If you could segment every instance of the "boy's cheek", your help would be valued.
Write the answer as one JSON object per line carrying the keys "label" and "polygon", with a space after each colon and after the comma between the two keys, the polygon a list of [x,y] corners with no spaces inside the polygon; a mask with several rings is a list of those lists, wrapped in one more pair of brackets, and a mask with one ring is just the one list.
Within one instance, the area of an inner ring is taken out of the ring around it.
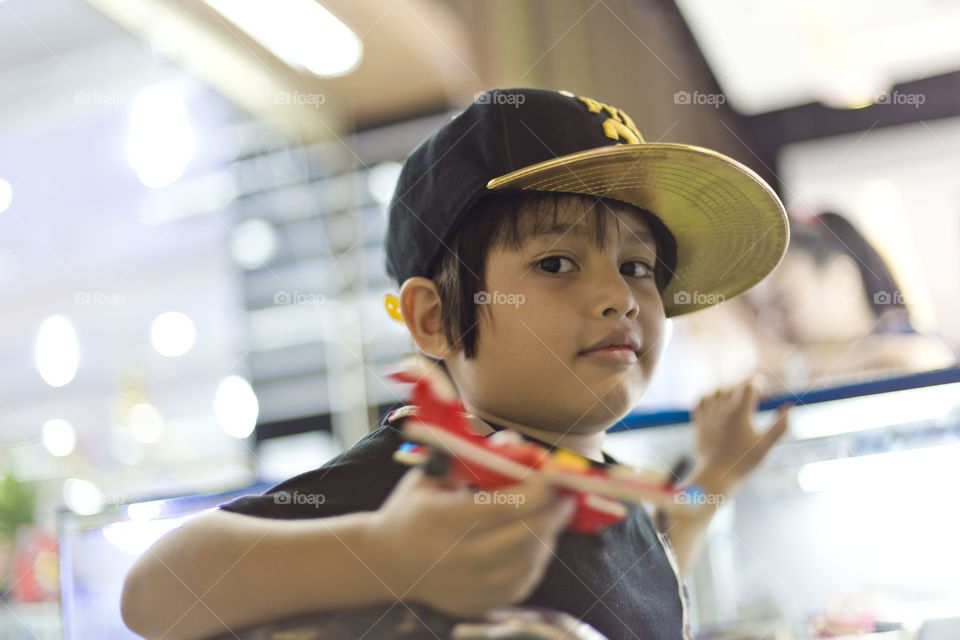
{"label": "boy's cheek", "polygon": [[644,324],[643,328],[647,335],[647,342],[650,352],[655,356],[654,360],[658,360],[665,348],[665,344],[667,329],[667,320],[664,313],[661,300],[659,308],[655,313],[650,314],[649,318]]}

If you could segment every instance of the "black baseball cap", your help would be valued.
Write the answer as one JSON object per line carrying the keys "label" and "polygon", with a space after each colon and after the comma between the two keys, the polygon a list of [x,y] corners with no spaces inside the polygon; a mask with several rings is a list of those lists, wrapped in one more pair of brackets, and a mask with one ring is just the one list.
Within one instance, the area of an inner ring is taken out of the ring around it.
{"label": "black baseball cap", "polygon": [[430,277],[454,232],[479,198],[499,192],[534,191],[561,192],[606,197],[645,209],[655,215],[672,234],[677,244],[675,270],[662,295],[666,317],[688,313],[735,296],[763,279],[781,261],[790,237],[786,213],[777,195],[755,172],[729,157],[708,149],[684,144],[646,143],[632,119],[620,109],[570,92],[527,88],[493,89],[477,95],[471,104],[423,141],[405,160],[389,209],[385,266],[398,285],[413,276]]}

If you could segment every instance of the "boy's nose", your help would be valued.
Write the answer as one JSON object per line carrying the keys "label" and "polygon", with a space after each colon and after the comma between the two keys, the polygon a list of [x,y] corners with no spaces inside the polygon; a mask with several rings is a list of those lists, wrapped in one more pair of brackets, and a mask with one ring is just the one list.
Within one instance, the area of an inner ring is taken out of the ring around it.
{"label": "boy's nose", "polygon": [[590,285],[591,289],[594,293],[594,298],[592,302],[594,309],[598,311],[601,317],[608,317],[612,315],[623,315],[631,319],[639,313],[639,306],[634,291],[626,281],[624,276],[619,272],[619,265],[612,268],[607,267],[603,268]]}

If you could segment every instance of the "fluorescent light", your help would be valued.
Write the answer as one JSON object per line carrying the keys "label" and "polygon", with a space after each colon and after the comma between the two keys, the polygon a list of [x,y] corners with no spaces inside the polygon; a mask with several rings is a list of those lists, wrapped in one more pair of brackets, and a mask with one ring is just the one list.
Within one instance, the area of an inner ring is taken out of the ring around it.
{"label": "fluorescent light", "polygon": [[1,178],[0,179],[0,213],[4,212],[9,206],[12,200],[12,187],[9,182]]}
{"label": "fluorescent light", "polygon": [[826,490],[862,490],[870,493],[887,491],[906,486],[927,489],[931,494],[939,496],[939,492],[960,482],[957,461],[960,457],[960,445],[953,444],[909,450],[892,451],[883,453],[806,463],[798,470],[798,484],[803,491],[812,492]]}
{"label": "fluorescent light", "polygon": [[[196,514],[172,518],[155,520],[141,520],[131,517],[131,521],[124,521],[112,523],[102,530],[102,535],[111,544],[132,556],[139,555],[165,534],[184,523]],[[134,508],[140,505],[129,505]]]}
{"label": "fluorescent light", "polygon": [[207,4],[291,67],[306,70],[318,76],[329,77],[344,75],[354,70],[362,58],[362,43],[350,29],[315,0],[274,0],[267,2],[260,0],[206,0]]}
{"label": "fluorescent light", "polygon": [[127,506],[126,511],[129,519],[133,521],[149,521],[157,519],[163,512],[163,501],[158,500],[154,501],[134,503]]}
{"label": "fluorescent light", "polygon": [[177,85],[167,84],[147,88],[136,97],[131,110],[131,124],[127,147],[128,158],[142,183],[147,187],[158,188],[171,184],[180,178],[195,152],[195,140],[183,95]]}
{"label": "fluorescent light", "polygon": [[833,401],[828,403],[797,406],[791,409],[790,434],[797,439],[806,439],[909,423],[914,423],[937,418],[945,415],[960,404],[960,382],[895,391]]}
{"label": "fluorescent light", "polygon": [[277,234],[271,223],[258,219],[251,219],[240,224],[234,231],[231,238],[231,249],[235,261],[245,269],[253,269],[261,267],[275,254],[278,244]]}
{"label": "fluorescent light", "polygon": [[60,457],[66,456],[73,452],[76,442],[76,435],[73,426],[67,421],[63,419],[55,418],[46,421],[42,428],[42,441],[48,452],[55,456]]}
{"label": "fluorescent light", "polygon": [[79,362],[79,350],[76,333],[72,324],[65,316],[55,315],[49,317],[42,323],[37,336],[35,351],[35,360],[41,376],[46,383],[54,387],[61,387],[69,383],[76,374]]}
{"label": "fluorescent light", "polygon": [[151,342],[155,350],[162,355],[169,357],[175,357],[185,354],[194,346],[196,335],[194,324],[186,314],[178,312],[166,312],[157,316],[153,322],[150,329]]}
{"label": "fluorescent light", "polygon": [[250,435],[254,430],[259,412],[259,405],[255,394],[249,382],[240,376],[236,375],[229,375],[220,384],[215,395],[215,415],[222,429],[229,435],[235,438],[242,439]]}
{"label": "fluorescent light", "polygon": [[99,512],[103,509],[105,502],[103,493],[93,482],[76,478],[70,478],[65,481],[62,489],[63,499],[66,506],[76,513],[83,515],[91,515]]}

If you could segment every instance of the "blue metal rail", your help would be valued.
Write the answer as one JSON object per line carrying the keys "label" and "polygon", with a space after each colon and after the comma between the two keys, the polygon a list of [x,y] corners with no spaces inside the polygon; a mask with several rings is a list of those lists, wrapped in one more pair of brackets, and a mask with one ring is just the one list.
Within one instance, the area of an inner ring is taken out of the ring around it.
{"label": "blue metal rail", "polygon": [[[960,366],[893,378],[843,385],[829,388],[804,391],[795,394],[789,392],[761,399],[758,405],[758,411],[771,410],[787,402],[797,405],[803,405],[827,402],[841,399],[872,395],[888,392],[960,382]],[[691,422],[691,411],[683,409],[669,409],[650,413],[632,413],[610,428],[608,433]]]}

